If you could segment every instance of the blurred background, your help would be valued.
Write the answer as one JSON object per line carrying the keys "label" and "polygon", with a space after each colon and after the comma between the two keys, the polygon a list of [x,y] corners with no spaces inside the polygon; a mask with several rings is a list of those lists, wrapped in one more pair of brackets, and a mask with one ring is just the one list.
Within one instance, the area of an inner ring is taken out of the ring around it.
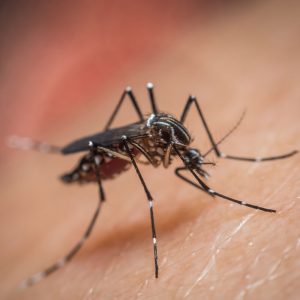
{"label": "blurred background", "polygon": [[[8,149],[5,144],[6,138],[13,134],[30,137],[57,145],[63,145],[80,136],[100,131],[109,117],[125,87],[131,85],[145,113],[150,112],[145,86],[148,81],[155,83],[155,92],[160,110],[179,115],[189,94],[196,94],[203,106],[215,135],[218,139],[235,124],[244,108],[247,108],[247,118],[232,142],[227,143],[223,147],[241,154],[275,154],[299,148],[300,76],[300,3],[291,0],[239,1],[230,0],[144,1],[2,1],[0,5],[0,152],[1,175],[0,232],[2,244],[0,251],[0,288],[5,299],[46,299],[43,290],[48,286],[42,285],[27,294],[12,296],[11,292],[19,281],[61,256],[78,238],[89,218],[95,204],[95,187],[64,187],[56,178],[75,164],[77,156],[66,158]],[[138,183],[124,174],[121,179],[106,184],[110,207],[103,217],[102,230],[96,230],[99,236],[103,230],[106,234],[98,244],[110,238],[123,222],[131,222],[133,227],[142,222],[148,231],[147,211],[132,213],[133,207],[140,204],[143,195]],[[170,196],[167,189],[178,183],[171,175],[164,192],[155,181],[162,175],[161,171],[143,169],[155,194],[167,201]],[[161,204],[159,216],[177,214],[183,209],[189,218],[198,203],[192,204],[190,210],[179,203],[186,193],[183,189],[174,201],[179,204],[171,209],[167,203]],[[187,123],[199,147],[207,148],[209,144],[194,113]],[[237,169],[228,165],[227,174],[221,172],[213,183],[223,186],[224,181],[236,187],[233,178]],[[94,299],[83,292],[71,294],[71,282],[67,293],[55,293],[57,299]],[[131,108],[126,106],[115,124],[125,124],[136,120]],[[162,231],[171,228],[179,219],[170,217],[157,222]],[[186,295],[195,300],[194,291],[160,294],[167,298]],[[120,190],[136,199],[131,205],[120,203]],[[239,174],[256,171],[240,166]],[[51,286],[65,286],[49,279]],[[294,297],[297,291],[294,287],[288,296]],[[151,270],[151,259],[144,264]],[[233,300],[233,289],[226,295]],[[279,176],[273,186],[282,180]]]}

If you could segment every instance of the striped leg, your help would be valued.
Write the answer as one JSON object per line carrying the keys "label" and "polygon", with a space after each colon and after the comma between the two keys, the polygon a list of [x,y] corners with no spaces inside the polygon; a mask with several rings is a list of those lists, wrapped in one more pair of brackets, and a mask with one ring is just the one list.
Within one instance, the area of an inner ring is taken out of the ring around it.
{"label": "striped leg", "polygon": [[129,98],[139,118],[140,122],[144,122],[144,118],[140,108],[136,99],[132,91],[131,87],[128,86],[124,91],[116,107],[103,130],[108,130],[111,126],[111,125],[119,111],[122,104],[126,96],[129,96]]}
{"label": "striped leg", "polygon": [[[53,264],[44,270],[35,274],[20,284],[20,288],[26,288],[35,284],[64,266],[75,256],[84,244],[87,239],[90,235],[93,229],[101,208],[102,203],[105,199],[105,196],[99,172],[100,158],[95,154],[94,159],[94,163],[97,180],[98,185],[99,189],[99,198],[97,206],[92,218],[84,234],[80,240],[76,244],[64,257]],[[94,153],[94,146],[92,142],[90,142],[91,152]]]}
{"label": "striped leg", "polygon": [[[285,154],[281,155],[268,157],[264,157],[260,158],[260,157],[255,158],[249,157],[243,157],[231,155],[228,155],[220,151],[218,144],[220,144],[220,142],[216,143],[212,135],[205,118],[203,113],[197,100],[195,96],[190,96],[187,101],[180,119],[180,120],[183,124],[185,120],[189,111],[190,111],[191,105],[194,103],[203,125],[208,136],[213,150],[218,157],[223,158],[237,160],[253,162],[260,162],[274,160],[287,158],[292,156],[299,152],[297,151],[299,150],[295,150]],[[221,142],[224,140],[222,138]],[[211,152],[211,150],[208,151]],[[231,134],[232,130],[230,133]],[[227,134],[226,137],[228,136]]]}
{"label": "striped leg", "polygon": [[[182,167],[175,169],[175,174],[180,178],[186,182],[205,192],[214,197],[215,196],[222,198],[226,200],[231,201],[240,205],[246,206],[255,209],[260,210],[266,212],[271,212],[275,214],[276,210],[262,207],[256,205],[250,204],[244,201],[238,200],[228,196],[222,194],[215,191],[205,184],[197,175],[192,168],[189,167],[184,158],[176,147],[174,143],[173,142],[173,147],[178,156],[179,156],[185,165],[185,168]],[[180,173],[180,172],[185,170],[186,171],[190,171],[190,172],[194,177],[197,180],[198,184],[197,184]]]}
{"label": "striped leg", "polygon": [[157,240],[155,224],[153,208],[153,199],[148,189],[140,171],[129,147],[129,144],[131,144],[130,140],[125,136],[122,137],[126,151],[130,158],[137,174],[143,186],[149,203],[150,215],[151,223],[152,235],[153,245],[154,257],[155,277],[158,278],[158,259],[157,244]]}
{"label": "striped leg", "polygon": [[156,115],[158,112],[158,111],[154,95],[153,88],[154,90],[154,86],[150,81],[147,85],[147,88],[151,104],[152,112],[152,113]]}

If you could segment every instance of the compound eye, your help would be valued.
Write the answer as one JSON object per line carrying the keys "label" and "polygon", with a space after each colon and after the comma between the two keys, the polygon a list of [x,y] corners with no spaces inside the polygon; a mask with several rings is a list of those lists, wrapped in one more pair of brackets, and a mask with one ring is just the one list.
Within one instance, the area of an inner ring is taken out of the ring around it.
{"label": "compound eye", "polygon": [[188,153],[189,156],[192,160],[197,158],[201,155],[200,154],[197,150],[191,149]]}

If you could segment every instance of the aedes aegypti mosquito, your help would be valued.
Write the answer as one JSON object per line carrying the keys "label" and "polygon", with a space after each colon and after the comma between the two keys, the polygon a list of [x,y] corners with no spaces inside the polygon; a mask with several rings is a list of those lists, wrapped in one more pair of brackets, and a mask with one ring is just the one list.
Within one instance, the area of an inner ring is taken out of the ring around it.
{"label": "aedes aegypti mosquito", "polygon": [[[33,149],[45,152],[61,153],[65,155],[80,152],[85,152],[75,168],[61,177],[62,181],[66,183],[80,183],[97,182],[99,189],[99,198],[97,207],[84,234],[77,244],[61,259],[43,271],[35,274],[24,282],[21,286],[26,287],[34,284],[62,267],[75,256],[91,233],[105,197],[102,181],[113,178],[126,170],[132,164],[144,189],[149,205],[153,244],[155,277],[158,278],[158,263],[157,240],[153,208],[153,198],[139,169],[138,164],[144,163],[157,167],[161,165],[167,168],[176,156],[182,161],[183,166],[175,169],[175,173],[179,178],[214,197],[216,196],[248,207],[266,212],[274,213],[276,210],[254,205],[222,194],[210,188],[204,181],[210,174],[204,169],[205,165],[214,164],[204,159],[212,150],[217,157],[229,159],[253,162],[260,162],[286,158],[296,154],[297,150],[282,155],[262,158],[252,158],[229,155],[222,153],[218,146],[237,128],[243,117],[239,121],[222,139],[216,142],[210,130],[196,97],[189,96],[179,120],[170,114],[160,112],[157,107],[153,90],[153,84],[148,82],[147,86],[152,112],[148,117],[143,114],[130,86],[125,89],[117,105],[102,132],[75,140],[62,148],[24,138],[12,137],[9,142],[12,147],[26,149]],[[211,147],[204,155],[199,150],[191,147],[192,138],[184,123],[192,105],[194,105],[210,141]],[[122,127],[110,128],[122,105],[127,95],[130,100],[140,121]],[[188,170],[196,180],[194,182],[181,173]]]}

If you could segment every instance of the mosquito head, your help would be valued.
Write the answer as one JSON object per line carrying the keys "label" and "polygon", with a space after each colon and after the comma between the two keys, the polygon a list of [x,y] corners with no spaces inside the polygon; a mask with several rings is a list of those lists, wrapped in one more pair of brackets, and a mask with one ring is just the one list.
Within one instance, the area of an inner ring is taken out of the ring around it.
{"label": "mosquito head", "polygon": [[194,166],[201,165],[204,161],[204,159],[202,155],[198,149],[193,148],[189,148],[184,152],[184,156],[186,160],[186,162],[192,167],[196,167]]}
{"label": "mosquito head", "polygon": [[215,165],[215,163],[205,161],[203,156],[198,149],[192,148],[187,148],[186,151],[183,152],[183,156],[185,159],[187,165],[194,170],[200,175],[206,178],[206,179],[210,176],[208,172],[203,169],[203,166],[206,165]]}
{"label": "mosquito head", "polygon": [[167,114],[160,113],[158,114],[151,114],[147,121],[147,126],[150,130],[153,137],[160,139],[167,143],[173,142],[184,145],[189,145],[191,141],[191,137],[188,131],[181,122],[176,119],[171,115]]}

